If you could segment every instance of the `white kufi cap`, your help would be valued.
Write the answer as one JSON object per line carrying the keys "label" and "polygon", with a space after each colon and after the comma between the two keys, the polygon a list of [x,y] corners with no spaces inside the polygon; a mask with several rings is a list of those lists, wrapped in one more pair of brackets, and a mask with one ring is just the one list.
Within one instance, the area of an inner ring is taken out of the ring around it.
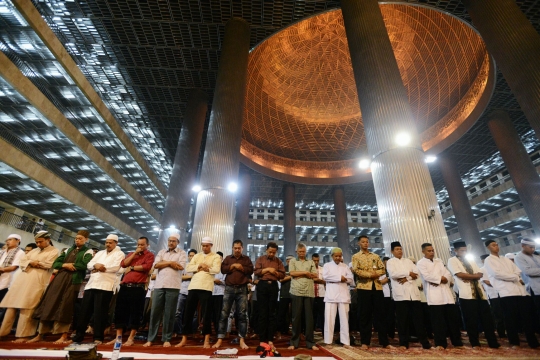
{"label": "white kufi cap", "polygon": [[212,238],[208,237],[203,237],[201,243],[204,244],[209,244],[213,245],[213,241]]}

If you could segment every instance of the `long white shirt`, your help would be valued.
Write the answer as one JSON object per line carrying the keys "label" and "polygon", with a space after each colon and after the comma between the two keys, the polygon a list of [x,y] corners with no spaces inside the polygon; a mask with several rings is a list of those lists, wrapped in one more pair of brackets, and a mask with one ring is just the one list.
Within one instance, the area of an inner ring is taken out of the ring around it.
{"label": "long white shirt", "polygon": [[[6,272],[1,274],[0,277],[0,290],[5,289],[10,287],[15,271],[10,271],[12,272]],[[19,266],[21,260],[25,254],[24,250],[19,249],[18,250],[13,258],[13,260],[10,266]],[[6,258],[8,254],[9,250],[6,250],[0,259],[0,266],[2,265]]]}
{"label": "long white shirt", "polygon": [[213,296],[216,295],[224,295],[225,289],[225,281],[226,275],[221,273],[221,270],[219,273],[215,275],[215,279],[220,280],[222,284],[223,285],[219,285],[215,283],[214,282],[214,286],[212,294]]}
{"label": "long white shirt", "polygon": [[[401,259],[396,258],[392,258],[387,261],[387,269],[391,282],[393,299],[396,301],[421,301],[421,296],[416,281],[410,275],[411,272],[419,274],[418,268],[410,259],[402,257]],[[407,282],[400,284],[397,280],[402,278],[406,278]]]}
{"label": "long white shirt", "polygon": [[484,268],[492,285],[498,293],[500,297],[517,296],[523,296],[528,295],[523,285],[519,282],[521,271],[511,260],[503,256],[499,256],[489,255],[484,262]]}
{"label": "long white shirt", "polygon": [[[323,278],[326,282],[326,289],[324,302],[333,303],[350,303],[351,301],[349,286],[354,283],[353,275],[348,266],[343,263],[337,264],[333,261],[325,264],[323,268]],[[342,275],[346,278],[348,282],[341,282]]]}
{"label": "long white shirt", "polygon": [[[429,260],[424,257],[418,261],[417,267],[422,278],[424,290],[428,305],[437,305],[454,304],[455,300],[450,287],[450,283],[452,276],[448,270],[445,267],[441,259],[437,259]],[[441,277],[443,276],[449,281],[445,284],[441,284]],[[439,285],[437,286],[431,285],[433,284],[431,283]]]}
{"label": "long white shirt", "polygon": [[535,295],[540,295],[540,255],[532,254],[534,255],[527,255],[520,251],[516,256],[514,260],[517,267],[522,271],[521,276],[526,285],[527,292],[533,291]]}
{"label": "long white shirt", "polygon": [[494,287],[488,285],[484,282],[485,280],[489,281],[489,278],[485,269],[485,267],[483,267],[479,269],[483,272],[483,276],[481,280],[482,286],[487,295],[489,299],[497,298],[499,297],[498,293]]}
{"label": "long white shirt", "polygon": [[[316,289],[316,297],[325,297],[325,285],[323,284],[319,284],[315,283],[314,286],[315,291]],[[318,269],[318,277],[319,279],[323,279],[323,268],[322,266],[318,266],[317,271]]]}
{"label": "long white shirt", "polygon": [[[454,290],[459,296],[459,298],[468,300],[473,298],[471,283],[467,283],[456,275],[458,273],[463,273],[468,274],[465,268],[460,259],[455,256],[448,260],[448,269],[454,277]],[[474,275],[482,272],[474,261],[468,261],[471,267]],[[482,286],[478,287],[482,294],[484,300],[488,298]],[[483,279],[479,279],[479,285],[482,280]]]}
{"label": "long white shirt", "polygon": [[112,251],[103,250],[98,252],[87,265],[88,270],[94,270],[94,265],[99,263],[105,266],[106,270],[105,272],[101,272],[97,271],[92,273],[89,280],[84,289],[87,290],[93,289],[109,291],[113,291],[114,289],[117,278],[117,272],[119,271],[121,262],[125,257],[125,255],[117,245]]}

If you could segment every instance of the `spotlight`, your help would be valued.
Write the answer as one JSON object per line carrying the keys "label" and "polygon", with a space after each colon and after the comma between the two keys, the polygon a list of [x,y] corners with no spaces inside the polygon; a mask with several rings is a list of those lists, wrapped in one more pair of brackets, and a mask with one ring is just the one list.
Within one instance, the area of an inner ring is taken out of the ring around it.
{"label": "spotlight", "polygon": [[161,230],[157,227],[154,227],[153,229],[154,231],[158,231]]}
{"label": "spotlight", "polygon": [[407,146],[411,141],[411,137],[408,133],[402,132],[397,135],[395,139],[396,143],[400,146]]}
{"label": "spotlight", "polygon": [[426,155],[425,162],[428,163],[432,163],[436,161],[437,159],[437,157],[432,155],[428,155],[427,157]]}
{"label": "spotlight", "polygon": [[361,159],[359,163],[359,168],[362,169],[368,169],[370,166],[370,160],[368,159]]}
{"label": "spotlight", "polygon": [[173,230],[176,229],[175,225],[170,225],[169,229]]}
{"label": "spotlight", "polygon": [[195,192],[200,192],[201,190],[201,186],[199,185],[195,185],[192,187],[192,191]]}
{"label": "spotlight", "polygon": [[474,256],[473,254],[469,253],[464,257],[469,261],[473,261],[475,257]]}
{"label": "spotlight", "polygon": [[232,182],[228,184],[227,189],[231,192],[236,192],[238,188],[238,185],[234,182]]}
{"label": "spotlight", "polygon": [[536,238],[534,241],[538,244],[540,244],[540,238]]}

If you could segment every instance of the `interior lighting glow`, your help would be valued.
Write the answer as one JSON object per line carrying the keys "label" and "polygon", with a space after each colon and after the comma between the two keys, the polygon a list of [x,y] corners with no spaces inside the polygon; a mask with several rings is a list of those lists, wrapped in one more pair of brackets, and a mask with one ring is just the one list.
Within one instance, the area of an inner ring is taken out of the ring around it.
{"label": "interior lighting glow", "polygon": [[368,159],[361,159],[359,163],[359,168],[362,169],[368,169],[370,166],[370,160]]}
{"label": "interior lighting glow", "polygon": [[397,135],[395,139],[396,144],[400,146],[405,146],[409,145],[411,141],[411,137],[408,133],[404,132],[402,132]]}
{"label": "interior lighting glow", "polygon": [[474,256],[473,254],[469,253],[464,257],[469,261],[473,261],[475,257]]}
{"label": "interior lighting glow", "polygon": [[432,163],[436,161],[437,159],[437,157],[432,155],[428,155],[427,157],[426,155],[425,162],[428,163]]}
{"label": "interior lighting glow", "polygon": [[540,244],[540,238],[536,238],[534,241],[538,244]]}
{"label": "interior lighting glow", "polygon": [[231,182],[227,187],[227,189],[231,192],[236,192],[238,188],[238,186],[235,182]]}
{"label": "interior lighting glow", "polygon": [[201,189],[200,185],[196,185],[192,187],[192,191],[195,192],[200,192],[201,190]]}
{"label": "interior lighting glow", "polygon": [[154,231],[158,231],[161,230],[157,227],[154,227],[153,229]]}

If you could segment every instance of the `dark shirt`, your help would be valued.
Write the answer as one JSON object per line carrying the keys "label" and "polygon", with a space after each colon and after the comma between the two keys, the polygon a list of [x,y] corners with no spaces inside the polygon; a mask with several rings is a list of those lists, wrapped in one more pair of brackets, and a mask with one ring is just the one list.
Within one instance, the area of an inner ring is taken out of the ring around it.
{"label": "dark shirt", "polygon": [[[256,261],[254,274],[258,276],[260,280],[271,281],[276,281],[285,278],[285,270],[284,266],[282,262],[279,258],[275,256],[270,260],[267,255],[259,257]],[[262,274],[262,270],[266,268],[273,268],[277,270],[277,276],[273,274],[269,273]]]}
{"label": "dark shirt", "polygon": [[[280,298],[291,298],[290,293],[291,283],[291,279],[288,279],[290,280],[281,283],[280,296]],[[285,276],[290,276],[288,265],[286,266],[285,267]]]}
{"label": "dark shirt", "polygon": [[[253,274],[253,264],[249,257],[242,254],[238,259],[232,255],[226,256],[221,265],[221,273],[226,275],[225,282],[226,285],[230,286],[247,285],[251,279],[251,275]],[[230,270],[230,266],[234,264],[239,264],[243,266],[243,271],[240,271],[237,269]]]}
{"label": "dark shirt", "polygon": [[[145,250],[142,255],[136,254],[129,266],[125,266],[125,259],[121,261],[121,267],[124,268],[134,266],[142,265],[144,270],[142,271],[130,271],[124,275],[122,282],[123,284],[130,283],[146,283],[149,271],[151,270],[154,260],[154,254],[147,250]],[[126,259],[133,254],[129,253],[126,257]]]}

